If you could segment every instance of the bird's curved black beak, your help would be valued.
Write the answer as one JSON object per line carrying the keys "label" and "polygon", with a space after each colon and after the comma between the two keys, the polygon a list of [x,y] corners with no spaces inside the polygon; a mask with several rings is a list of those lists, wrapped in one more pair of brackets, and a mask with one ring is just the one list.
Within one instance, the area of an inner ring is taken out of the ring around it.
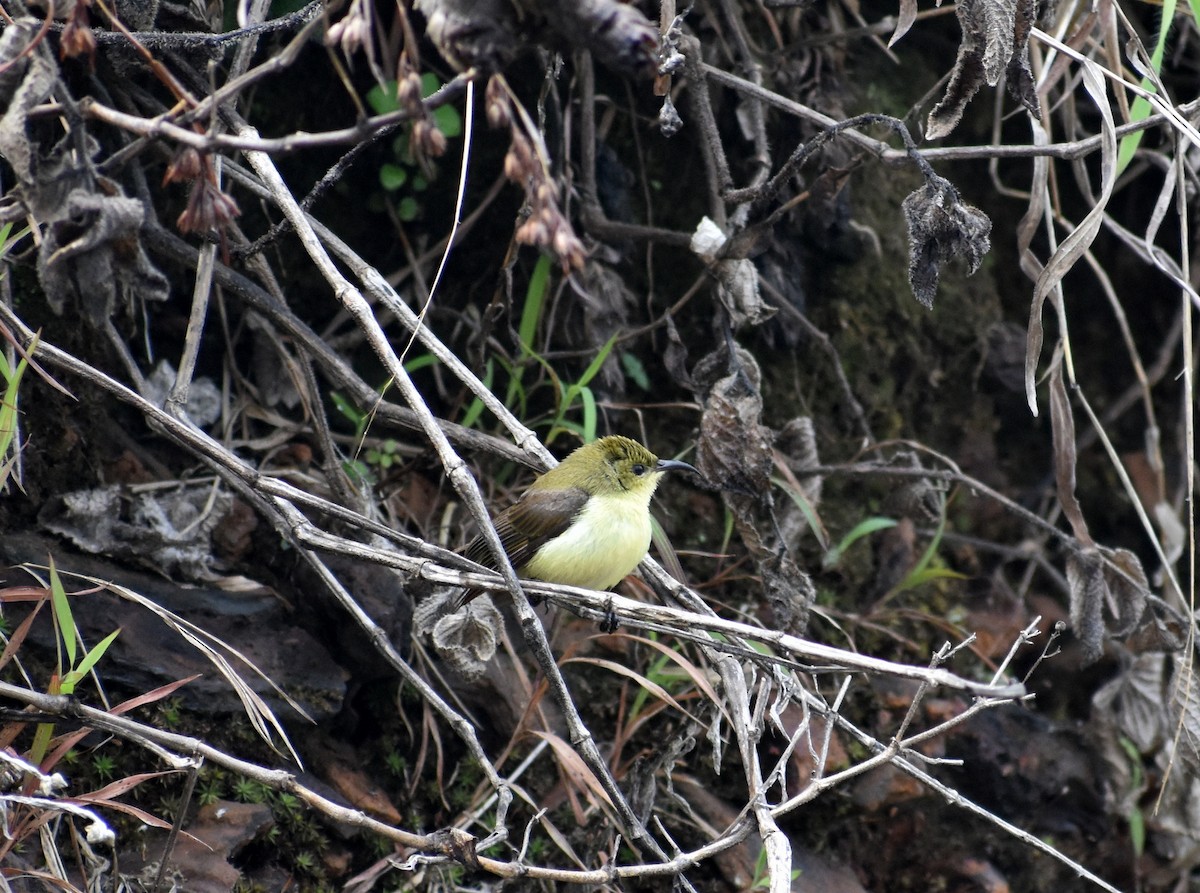
{"label": "bird's curved black beak", "polygon": [[685,462],[679,460],[659,459],[654,470],[659,473],[677,470],[686,470],[698,474],[700,473],[695,467]]}

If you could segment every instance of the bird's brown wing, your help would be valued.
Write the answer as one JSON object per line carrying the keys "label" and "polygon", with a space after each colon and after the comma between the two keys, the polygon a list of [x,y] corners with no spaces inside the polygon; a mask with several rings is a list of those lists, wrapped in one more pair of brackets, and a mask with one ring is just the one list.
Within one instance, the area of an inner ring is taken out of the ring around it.
{"label": "bird's brown wing", "polygon": [[[562,490],[527,490],[519,500],[495,518],[493,522],[505,551],[518,573],[543,544],[563,533],[570,525],[589,497],[587,492],[579,487]],[[485,539],[478,535],[462,550],[465,557],[490,569],[496,569],[496,561]],[[479,594],[479,590],[468,590],[459,601],[464,604]]]}

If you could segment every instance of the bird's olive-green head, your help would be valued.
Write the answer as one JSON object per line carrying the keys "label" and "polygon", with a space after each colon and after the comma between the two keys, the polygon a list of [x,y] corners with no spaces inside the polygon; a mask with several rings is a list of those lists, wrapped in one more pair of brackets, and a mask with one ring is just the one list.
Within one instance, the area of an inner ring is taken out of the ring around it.
{"label": "bird's olive-green head", "polygon": [[640,443],[624,436],[608,436],[580,447],[564,459],[562,463],[539,478],[530,488],[540,490],[579,488],[592,495],[645,494],[647,501],[665,472],[678,469],[696,471],[689,463],[673,460],[661,460]]}

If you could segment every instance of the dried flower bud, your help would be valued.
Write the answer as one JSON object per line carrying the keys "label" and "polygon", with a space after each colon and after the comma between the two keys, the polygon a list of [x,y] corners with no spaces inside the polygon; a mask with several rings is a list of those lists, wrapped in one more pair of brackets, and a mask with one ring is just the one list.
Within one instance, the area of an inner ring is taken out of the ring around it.
{"label": "dried flower bud", "polygon": [[563,265],[565,269],[583,270],[586,260],[586,253],[582,243],[569,228],[558,229],[555,234],[552,245],[552,249]]}
{"label": "dried flower bud", "polygon": [[434,157],[439,157],[445,154],[447,147],[447,140],[444,133],[435,126],[431,126],[428,131],[426,140],[424,142],[424,149],[427,155]]}
{"label": "dried flower bud", "polygon": [[400,106],[408,111],[413,112],[420,107],[422,99],[422,86],[420,77],[412,70],[398,79],[397,98]]}
{"label": "dried flower bud", "polygon": [[445,153],[447,144],[444,134],[428,119],[422,119],[414,122],[411,134],[411,143],[415,154],[426,157],[437,157]]}
{"label": "dried flower bud", "polygon": [[512,121],[510,100],[497,78],[493,77],[488,82],[485,94],[485,109],[489,125],[494,128],[502,128],[511,126]]}
{"label": "dried flower bud", "polygon": [[572,247],[573,234],[567,230],[563,229],[559,229],[554,235],[551,246],[554,253],[560,257],[563,257],[571,251]]}
{"label": "dried flower bud", "polygon": [[94,57],[96,46],[96,40],[90,26],[86,3],[81,0],[75,6],[71,16],[63,30],[60,45],[60,55],[62,59],[87,56],[90,62]]}
{"label": "dried flower bud", "polygon": [[325,38],[325,45],[330,46],[339,46],[344,54],[349,56],[361,49],[363,45],[369,42],[371,30],[371,11],[358,0],[354,0],[347,13],[342,19],[330,26]]}
{"label": "dried flower bud", "polygon": [[163,178],[163,185],[173,182],[185,182],[194,180],[200,175],[203,168],[203,161],[198,150],[191,147],[182,147],[174,156],[168,166]]}
{"label": "dried flower bud", "polygon": [[541,221],[535,218],[530,218],[516,230],[514,237],[517,243],[531,245],[547,245],[550,240],[550,231]]}
{"label": "dried flower bud", "polygon": [[211,229],[222,227],[241,214],[235,199],[221,191],[208,177],[195,180],[186,210],[178,217],[177,225],[181,232],[206,232]]}
{"label": "dried flower bud", "polygon": [[524,179],[523,174],[523,170],[514,150],[510,148],[505,157],[504,162],[504,175],[510,181],[519,183]]}

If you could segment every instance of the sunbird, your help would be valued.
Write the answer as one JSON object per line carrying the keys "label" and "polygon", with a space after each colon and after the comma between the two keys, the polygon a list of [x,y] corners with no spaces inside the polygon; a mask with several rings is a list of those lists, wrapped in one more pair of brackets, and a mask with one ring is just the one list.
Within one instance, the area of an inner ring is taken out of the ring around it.
{"label": "sunbird", "polygon": [[[685,461],[660,459],[641,444],[624,436],[609,436],[577,448],[557,466],[537,478],[514,504],[492,520],[504,549],[519,577],[598,590],[610,589],[631,572],[647,554],[651,539],[650,501],[663,474],[676,470],[699,471]],[[479,535],[464,548],[464,556],[492,570],[497,564],[485,539]],[[464,604],[479,594],[480,590],[467,590],[458,603]]]}

